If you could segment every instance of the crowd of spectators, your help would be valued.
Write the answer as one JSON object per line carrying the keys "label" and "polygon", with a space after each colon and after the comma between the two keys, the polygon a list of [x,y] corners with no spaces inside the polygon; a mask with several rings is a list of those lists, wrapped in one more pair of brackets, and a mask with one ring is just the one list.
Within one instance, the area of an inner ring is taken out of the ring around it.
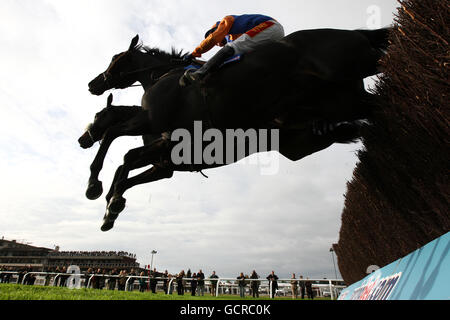
{"label": "crowd of spectators", "polygon": [[[151,271],[139,269],[119,269],[115,268],[110,270],[98,268],[89,268],[80,276],[83,281],[81,282],[83,287],[92,289],[105,290],[134,291],[137,285],[139,291],[157,293],[158,283],[160,288],[166,294],[173,294],[175,287],[178,295],[183,295],[188,293],[193,296],[203,296],[208,290],[211,295],[215,296],[218,280],[213,280],[219,278],[215,271],[207,278],[201,269],[197,272],[192,273],[190,269],[186,272],[182,270],[177,274],[171,274],[166,270],[162,273],[155,269]],[[29,272],[37,272],[30,266],[19,268],[0,266],[0,283],[12,283],[15,275],[14,283],[29,285],[34,285],[37,275]],[[254,269],[250,276],[240,273],[235,282],[239,291],[240,297],[244,299],[247,285],[253,298],[259,298],[260,287],[261,283],[260,277]],[[45,281],[42,285],[49,286],[67,286],[67,280],[70,276],[65,266],[60,267],[46,268],[43,270],[38,270],[44,272]],[[312,287],[312,282],[307,278],[303,281],[302,275],[297,279],[293,273],[290,284],[293,299],[297,299],[300,293],[302,300],[306,296],[310,299],[314,299],[314,293]],[[265,279],[269,281],[269,288],[273,291],[269,292],[271,298],[275,298],[278,287],[278,277],[273,270]],[[205,279],[209,280],[208,286],[205,286]],[[25,273],[27,276],[23,282]]]}
{"label": "crowd of spectators", "polygon": [[118,256],[129,257],[134,259],[136,258],[136,254],[126,252],[122,251],[51,251],[53,252],[49,252],[49,256],[78,256],[76,257],[83,256],[100,256],[98,257],[107,256]]}
{"label": "crowd of spectators", "polygon": [[[13,276],[16,275],[17,277],[17,283],[23,284],[22,283],[25,275],[28,273],[33,271],[33,268],[31,266],[27,266],[20,268],[16,268],[10,267],[0,266],[0,279],[0,283],[9,283],[13,280]],[[25,280],[24,284],[29,285],[34,285],[34,284],[36,277],[35,275],[29,275]]]}

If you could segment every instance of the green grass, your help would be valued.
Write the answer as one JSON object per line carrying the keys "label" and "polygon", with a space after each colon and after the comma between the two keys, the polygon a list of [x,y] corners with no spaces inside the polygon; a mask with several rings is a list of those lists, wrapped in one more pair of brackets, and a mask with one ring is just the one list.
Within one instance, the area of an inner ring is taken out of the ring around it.
{"label": "green grass", "polygon": [[[137,291],[130,292],[106,290],[84,289],[71,289],[60,287],[50,287],[7,284],[0,284],[0,300],[242,300],[241,297],[234,295],[221,295],[218,297],[214,297],[208,294],[202,297],[192,296],[188,293],[182,296],[176,294],[168,295],[161,293],[153,294],[149,292],[142,293]],[[257,298],[247,297],[243,299],[244,300],[270,300],[268,296]],[[277,297],[276,300],[294,300],[290,297]],[[316,300],[329,300],[329,298],[322,299],[318,298]]]}

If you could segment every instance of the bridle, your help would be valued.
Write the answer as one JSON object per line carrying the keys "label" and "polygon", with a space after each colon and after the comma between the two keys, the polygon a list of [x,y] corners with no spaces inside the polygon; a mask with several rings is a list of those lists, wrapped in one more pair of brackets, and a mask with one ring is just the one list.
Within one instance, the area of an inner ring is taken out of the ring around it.
{"label": "bridle", "polygon": [[[110,68],[104,72],[102,74],[103,78],[105,82],[108,87],[115,88],[112,82],[114,78],[119,77],[119,80],[120,79],[127,76],[145,72],[154,71],[162,68],[173,67],[177,65],[182,63],[186,63],[186,61],[182,59],[176,59],[174,58],[170,60],[170,63],[163,63],[155,65],[155,66],[137,69],[132,71],[124,72],[120,72],[119,75],[114,75],[110,73]],[[152,81],[154,82],[158,81],[160,77],[154,78],[152,75]],[[137,86],[141,86],[139,85],[131,85],[131,87]]]}
{"label": "bridle", "polygon": [[91,123],[87,126],[86,131],[88,134],[89,138],[90,138],[92,143],[95,144],[96,141],[95,140],[91,131],[92,127],[93,127],[93,123]]}

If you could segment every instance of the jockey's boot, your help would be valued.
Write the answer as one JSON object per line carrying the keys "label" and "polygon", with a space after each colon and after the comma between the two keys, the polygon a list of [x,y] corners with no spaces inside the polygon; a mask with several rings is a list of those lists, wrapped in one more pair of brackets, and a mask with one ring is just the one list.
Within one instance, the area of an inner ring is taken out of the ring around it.
{"label": "jockey's boot", "polygon": [[235,52],[234,48],[229,46],[225,46],[220,50],[198,70],[188,69],[179,80],[179,84],[183,87],[195,82],[202,80],[209,72],[217,68],[229,58],[233,56]]}

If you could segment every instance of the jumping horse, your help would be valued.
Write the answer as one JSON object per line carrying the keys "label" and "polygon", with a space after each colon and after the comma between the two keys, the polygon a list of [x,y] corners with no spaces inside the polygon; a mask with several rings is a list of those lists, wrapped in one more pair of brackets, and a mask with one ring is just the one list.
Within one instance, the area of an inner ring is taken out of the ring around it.
{"label": "jumping horse", "polygon": [[[174,171],[198,171],[218,166],[203,163],[196,165],[174,165],[168,156],[173,145],[163,134],[182,128],[192,132],[194,121],[201,121],[206,127],[221,130],[229,128],[278,128],[280,132],[279,152],[291,160],[295,161],[327,147],[336,142],[347,143],[355,140],[358,136],[358,120],[368,118],[376,103],[376,98],[364,91],[363,78],[379,73],[378,62],[387,46],[388,29],[355,31],[328,29],[297,31],[279,41],[264,44],[244,57],[238,64],[230,64],[206,78],[204,83],[180,88],[178,81],[187,63],[179,52],[166,53],[157,49],[149,49],[138,44],[140,38],[134,37],[127,51],[114,56],[106,71],[102,73],[88,84],[91,94],[100,95],[112,88],[124,89],[139,81],[144,89],[141,108],[133,108],[128,117],[117,115],[127,108],[113,106],[108,101],[108,106],[79,140],[81,147],[89,147],[92,142],[102,140],[98,153],[91,166],[91,175],[86,196],[94,200],[102,194],[102,188],[98,176],[109,146],[117,137],[125,135],[143,136],[144,146],[128,152],[122,165],[117,170],[107,198],[108,203],[102,230],[106,231],[112,228],[115,220],[125,205],[124,192],[135,185],[172,177]],[[315,134],[311,127],[318,121],[323,121],[335,129],[321,135]],[[128,178],[129,171],[152,164],[153,167],[133,178]]]}

